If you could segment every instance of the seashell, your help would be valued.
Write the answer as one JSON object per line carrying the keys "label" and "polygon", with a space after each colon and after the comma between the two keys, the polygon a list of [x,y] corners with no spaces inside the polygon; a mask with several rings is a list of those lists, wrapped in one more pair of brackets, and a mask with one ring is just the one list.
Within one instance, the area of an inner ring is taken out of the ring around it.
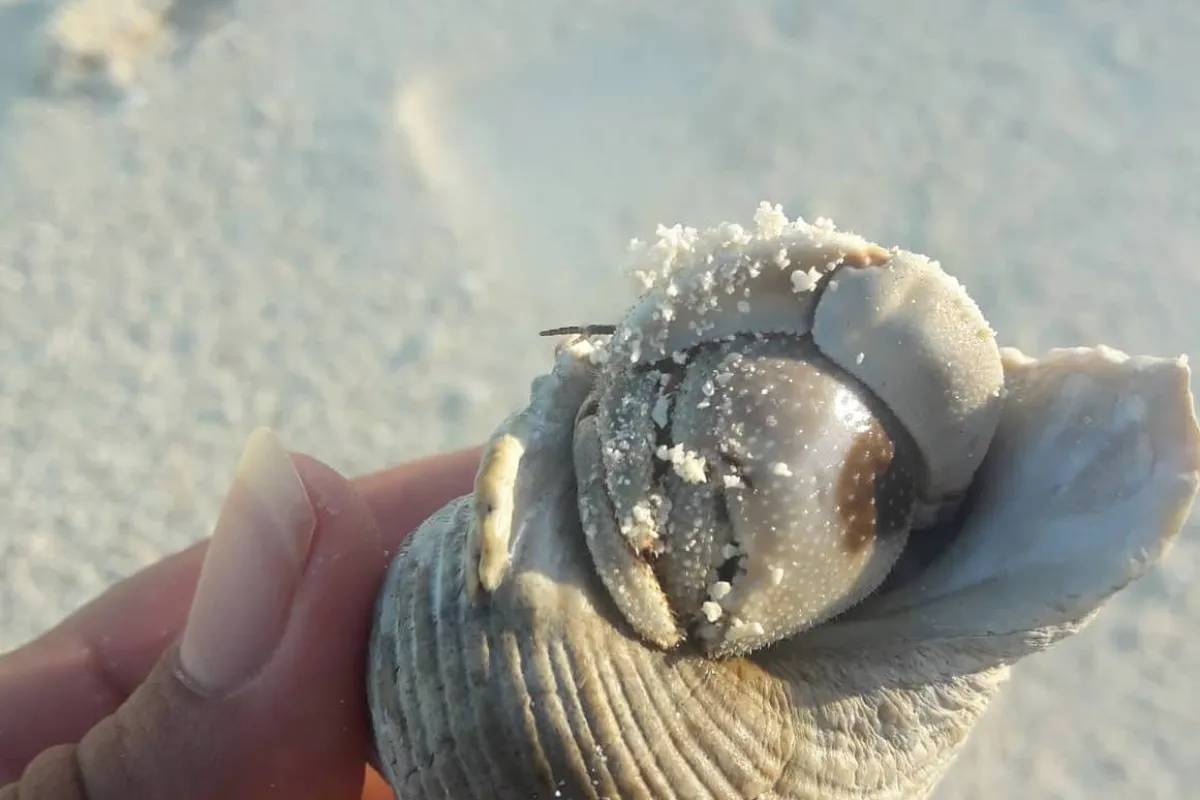
{"label": "seashell", "polygon": [[1038,360],[1001,346],[964,288],[927,257],[875,245],[826,223],[793,222],[764,203],[751,230],[729,224],[707,231],[660,228],[658,243],[639,249],[641,294],[617,325],[579,329],[557,347],[553,369],[533,382],[529,405],[503,421],[485,448],[473,493],[450,503],[416,530],[393,560],[381,592],[369,658],[369,699],[380,768],[401,798],[920,798],[942,777],[1014,663],[1079,630],[1116,593],[1160,559],[1183,525],[1200,483],[1200,438],[1185,359],[1135,357],[1104,347],[1054,350]]}

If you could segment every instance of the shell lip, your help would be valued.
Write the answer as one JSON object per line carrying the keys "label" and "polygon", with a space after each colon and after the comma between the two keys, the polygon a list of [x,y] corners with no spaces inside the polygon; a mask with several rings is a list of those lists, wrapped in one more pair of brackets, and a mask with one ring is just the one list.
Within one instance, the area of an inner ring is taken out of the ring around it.
{"label": "shell lip", "polygon": [[1009,397],[993,446],[955,518],[910,536],[910,551],[880,591],[845,614],[796,638],[797,647],[879,646],[889,640],[1006,639],[1012,657],[1043,648],[1083,626],[1109,598],[1157,564],[1183,529],[1200,487],[1200,433],[1186,360],[1132,356],[1108,347],[1056,349],[1036,359],[1010,348],[1003,351]]}

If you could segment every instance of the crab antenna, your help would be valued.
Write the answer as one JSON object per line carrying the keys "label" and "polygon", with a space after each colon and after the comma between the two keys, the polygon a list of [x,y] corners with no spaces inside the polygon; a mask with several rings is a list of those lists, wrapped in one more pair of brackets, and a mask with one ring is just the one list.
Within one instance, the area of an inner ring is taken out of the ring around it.
{"label": "crab antenna", "polygon": [[616,326],[611,324],[593,324],[589,325],[566,326],[548,329],[539,332],[539,336],[580,335],[612,335],[615,331]]}

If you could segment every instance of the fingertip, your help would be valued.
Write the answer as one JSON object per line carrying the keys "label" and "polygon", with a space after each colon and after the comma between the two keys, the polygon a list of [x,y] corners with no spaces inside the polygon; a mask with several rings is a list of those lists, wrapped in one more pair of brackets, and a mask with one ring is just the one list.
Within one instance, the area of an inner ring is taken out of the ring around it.
{"label": "fingertip", "polygon": [[[373,575],[380,580],[386,568],[386,549],[371,508],[351,482],[335,470],[317,459],[301,454],[294,454],[293,461],[304,485],[317,518],[316,534],[304,578],[297,596],[297,603],[302,606],[307,594],[324,594],[334,588],[324,584],[352,582],[358,590],[373,588],[363,583]],[[333,564],[339,564],[339,569],[329,569]]]}
{"label": "fingertip", "polygon": [[[375,535],[375,519],[368,504],[354,482],[348,479],[335,469],[322,461],[304,453],[292,453],[291,458],[296,470],[309,493],[310,501],[325,525],[345,529],[351,533]],[[349,514],[351,519],[343,520],[337,518]]]}

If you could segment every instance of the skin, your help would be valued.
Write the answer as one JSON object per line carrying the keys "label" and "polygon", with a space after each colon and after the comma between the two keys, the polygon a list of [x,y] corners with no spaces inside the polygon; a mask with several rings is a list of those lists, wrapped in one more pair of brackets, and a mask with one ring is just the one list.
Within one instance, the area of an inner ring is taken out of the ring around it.
{"label": "skin", "polygon": [[470,492],[480,453],[475,448],[410,463],[349,481],[315,459],[296,455],[293,460],[310,496],[319,500],[314,552],[335,556],[324,569],[306,570],[295,598],[288,631],[271,661],[248,685],[232,694],[211,698],[179,679],[177,641],[183,629],[207,546],[207,540],[168,557],[116,585],[34,642],[0,657],[0,800],[55,798],[225,798],[241,800],[264,797],[341,799],[393,797],[386,785],[368,765],[371,739],[366,703],[364,656],[374,603],[391,552],[429,515],[454,497]]}

